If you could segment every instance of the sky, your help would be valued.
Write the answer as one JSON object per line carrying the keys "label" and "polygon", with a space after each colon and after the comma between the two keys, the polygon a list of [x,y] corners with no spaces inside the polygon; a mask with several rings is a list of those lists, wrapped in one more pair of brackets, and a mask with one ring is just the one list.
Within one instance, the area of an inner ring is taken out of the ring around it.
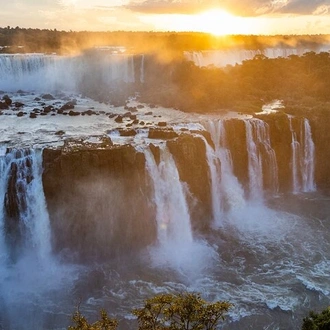
{"label": "sky", "polygon": [[232,34],[330,34],[330,0],[9,0],[0,0],[1,5],[0,16],[0,26],[24,27],[79,31],[83,30],[96,31],[114,31],[118,30],[131,31],[197,31],[213,33],[217,35]]}

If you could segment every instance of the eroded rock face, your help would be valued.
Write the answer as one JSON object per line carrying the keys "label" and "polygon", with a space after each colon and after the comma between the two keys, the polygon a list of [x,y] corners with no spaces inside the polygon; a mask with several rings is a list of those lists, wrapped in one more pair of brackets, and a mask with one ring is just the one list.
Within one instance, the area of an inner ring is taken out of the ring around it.
{"label": "eroded rock face", "polygon": [[[156,242],[156,206],[153,201],[151,182],[145,164],[144,154],[135,150],[130,144],[120,146],[110,146],[104,149],[44,149],[43,156],[44,167],[43,180],[44,190],[51,222],[53,237],[53,245],[56,252],[70,251],[69,255],[76,251],[79,261],[100,260],[106,258],[111,258],[123,253],[133,253],[151,244]],[[188,199],[193,227],[197,230],[207,225],[210,218],[210,192],[208,167],[205,155],[205,145],[202,139],[184,133],[177,138],[167,141],[169,149],[177,165],[181,181],[187,184],[190,192]],[[154,145],[153,152],[158,149]]]}
{"label": "eroded rock face", "polygon": [[207,163],[205,142],[198,136],[194,137],[189,134],[181,134],[177,139],[169,140],[167,145],[176,163],[181,181],[187,183],[191,194],[190,199],[192,224],[194,228],[199,230],[207,227],[211,218],[211,193],[210,184],[211,184],[208,164]]}
{"label": "eroded rock face", "polygon": [[136,152],[132,146],[124,146],[119,148],[112,148],[100,150],[74,150],[66,152],[48,149],[44,150],[44,169],[43,177],[44,189],[51,221],[53,236],[53,244],[56,251],[70,250],[79,253],[78,259],[83,261],[90,260],[99,260],[105,258],[114,257],[120,252],[133,252],[153,242],[155,238],[154,208],[149,203],[149,195],[146,184],[145,167],[143,155]]}

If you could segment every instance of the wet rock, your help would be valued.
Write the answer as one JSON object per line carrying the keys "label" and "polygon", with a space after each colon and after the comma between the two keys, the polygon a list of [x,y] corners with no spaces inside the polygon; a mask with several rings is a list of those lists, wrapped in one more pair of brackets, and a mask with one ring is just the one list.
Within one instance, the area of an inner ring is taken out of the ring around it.
{"label": "wet rock", "polygon": [[47,100],[55,100],[54,96],[50,94],[43,94],[41,97],[42,99]]}
{"label": "wet rock", "polygon": [[37,118],[37,114],[32,112],[31,112],[29,116],[29,118],[32,118],[33,119]]}
{"label": "wet rock", "polygon": [[52,111],[53,110],[53,106],[50,105],[45,107],[44,106],[43,111],[46,113],[48,113]]}
{"label": "wet rock", "polygon": [[62,130],[58,130],[60,131],[55,132],[55,135],[61,136],[65,134],[66,133]]}
{"label": "wet rock", "polygon": [[151,111],[147,112],[146,111],[145,115],[153,115],[153,112]]}
{"label": "wet rock", "polygon": [[126,129],[122,130],[120,130],[120,136],[128,137],[129,136],[134,136],[136,135],[136,131],[133,129],[124,130]]}
{"label": "wet rock", "polygon": [[12,103],[12,101],[8,95],[4,95],[2,98],[2,99],[6,105],[7,104],[9,107]]}
{"label": "wet rock", "polygon": [[59,109],[64,110],[69,110],[74,109],[76,102],[70,101],[66,103]]}
{"label": "wet rock", "polygon": [[17,113],[17,117],[21,117],[24,116],[24,112],[21,111]]}
{"label": "wet rock", "polygon": [[155,139],[165,139],[163,140],[172,139],[178,137],[178,133],[176,132],[172,129],[162,129],[152,128],[149,130],[148,137],[148,138]]}
{"label": "wet rock", "polygon": [[9,106],[4,102],[0,102],[0,109],[5,110],[9,109]]}
{"label": "wet rock", "polygon": [[14,102],[14,106],[17,108],[23,107],[24,105],[24,103],[18,102]]}
{"label": "wet rock", "polygon": [[163,127],[167,126],[167,123],[165,122],[158,122],[158,124],[157,125],[161,127]]}
{"label": "wet rock", "polygon": [[119,115],[115,118],[115,122],[120,123],[124,122],[123,121],[123,117],[120,115]]}
{"label": "wet rock", "polygon": [[69,116],[79,116],[80,114],[80,112],[70,110],[69,112]]}
{"label": "wet rock", "polygon": [[92,116],[90,115],[94,115],[97,113],[95,111],[88,109],[90,110],[85,111],[84,113],[87,115]]}

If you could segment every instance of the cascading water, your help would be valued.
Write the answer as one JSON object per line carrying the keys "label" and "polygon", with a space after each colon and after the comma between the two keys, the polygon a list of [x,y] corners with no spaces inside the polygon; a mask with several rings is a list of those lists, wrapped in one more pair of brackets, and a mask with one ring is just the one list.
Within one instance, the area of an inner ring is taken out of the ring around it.
{"label": "cascading water", "polygon": [[[278,190],[278,171],[276,157],[275,153],[271,146],[270,141],[268,125],[264,121],[257,119],[245,120],[248,157],[249,190],[250,199],[255,201],[262,200],[263,197],[264,179],[266,172],[270,178],[272,189],[275,194]],[[267,166],[263,166],[263,161]]]}
{"label": "cascading water", "polygon": [[63,299],[63,292],[67,292],[76,275],[72,272],[75,268],[61,265],[53,257],[51,249],[51,233],[49,217],[43,192],[42,177],[42,151],[31,149],[12,149],[2,148],[0,152],[0,226],[1,230],[0,237],[0,329],[53,329],[53,322],[49,316],[59,308],[64,308],[57,303],[57,299]]}
{"label": "cascading water", "polygon": [[[79,92],[79,87],[81,83],[88,84],[87,77],[100,75],[103,84],[107,84],[110,88],[115,83],[123,82],[126,83],[135,83],[133,54],[109,54],[106,52],[96,52],[89,54],[89,53],[76,56],[65,56],[34,54],[16,54],[12,55],[4,54],[0,55],[0,89],[7,92],[21,90],[27,91],[35,90],[45,92],[64,90],[74,92]],[[142,62],[140,65],[142,70]],[[144,61],[143,56],[141,61]]]}
{"label": "cascading water", "polygon": [[178,171],[172,156],[166,147],[162,146],[160,148],[160,161],[158,166],[150,149],[145,149],[146,163],[148,171],[153,182],[154,197],[157,208],[156,221],[157,221],[158,239],[160,245],[164,247],[171,246],[172,244],[191,243],[193,239],[190,221],[190,217],[183,186],[180,181]]}
{"label": "cascading water", "polygon": [[215,253],[204,241],[194,240],[191,224],[190,216],[186,196],[188,189],[180,180],[178,171],[174,159],[165,144],[158,145],[160,154],[159,164],[158,165],[153,154],[149,147],[143,149],[146,161],[146,168],[148,172],[152,183],[153,199],[156,209],[157,237],[157,243],[155,248],[150,251],[154,266],[159,267],[169,267],[191,278],[208,266],[209,261],[214,257]]}
{"label": "cascading water", "polygon": [[[12,246],[6,249],[17,249],[19,245],[22,251],[16,251],[16,254],[32,253],[39,261],[45,261],[49,259],[51,250],[50,245],[50,228],[48,214],[43,193],[42,182],[41,178],[42,168],[41,151],[30,149],[14,149],[1,156],[1,196],[4,203],[1,221],[3,229],[2,234],[7,236],[1,240],[6,241],[9,237],[13,242]],[[15,259],[19,259],[19,255],[15,255]]]}
{"label": "cascading water", "polygon": [[315,191],[316,188],[314,180],[314,176],[315,166],[314,161],[315,157],[314,156],[315,148],[313,140],[310,126],[309,121],[305,118],[301,121],[300,130],[300,134],[295,131],[292,120],[293,120],[293,116],[288,116],[292,140],[291,141],[292,159],[291,157],[292,177],[292,185],[293,193],[306,192],[310,192]]}
{"label": "cascading water", "polygon": [[206,130],[210,132],[215,149],[213,150],[207,142],[205,138],[203,138],[206,146],[207,157],[211,176],[212,204],[214,221],[219,225],[221,221],[220,220],[224,212],[234,208],[245,206],[244,190],[233,173],[233,165],[230,151],[226,146],[226,134],[223,120],[213,121],[210,120],[204,123]]}
{"label": "cascading water", "polygon": [[141,56],[140,74],[140,83],[144,83],[145,81],[144,73],[145,69],[144,71],[145,61],[145,57],[143,53]]}
{"label": "cascading water", "polygon": [[312,134],[310,125],[308,119],[304,118],[302,123],[303,129],[301,129],[301,141],[303,141],[302,155],[301,159],[302,179],[302,192],[311,192],[316,190],[316,187],[314,179],[315,163],[314,165],[315,153],[315,146],[312,138]]}

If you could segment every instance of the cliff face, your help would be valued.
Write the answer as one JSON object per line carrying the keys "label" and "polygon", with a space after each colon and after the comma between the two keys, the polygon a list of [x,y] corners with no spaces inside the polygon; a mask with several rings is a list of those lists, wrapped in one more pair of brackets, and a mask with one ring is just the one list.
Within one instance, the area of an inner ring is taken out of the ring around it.
{"label": "cliff face", "polygon": [[[43,176],[44,191],[47,202],[53,234],[53,245],[56,251],[79,251],[78,259],[83,260],[97,259],[116,256],[124,252],[134,252],[156,241],[155,206],[150,183],[150,179],[146,170],[144,154],[135,150],[130,144],[121,146],[110,146],[105,149],[78,149],[62,150],[44,149],[43,156],[44,169]],[[172,140],[168,142],[170,151],[177,162],[181,180],[187,184],[191,194],[188,199],[192,212],[192,222],[200,227],[209,212],[209,180],[207,164],[205,158],[205,148],[203,140],[186,135]]]}
{"label": "cliff face", "polygon": [[[115,145],[109,144],[102,148],[73,146],[69,148],[43,149],[43,185],[52,227],[53,245],[56,251],[75,251],[79,260],[99,259],[117,256],[124,251],[128,253],[137,251],[157,241],[156,205],[153,194],[151,179],[146,167],[145,154],[128,143],[123,145]],[[193,132],[185,132],[165,134],[166,145],[175,161],[181,181],[187,186],[187,197],[193,230],[198,231],[208,230],[212,215],[211,176],[206,154],[205,140],[213,147],[209,132],[204,131],[197,134]],[[258,118],[269,133],[271,147],[276,156],[279,192],[293,192],[293,167],[292,148],[293,134],[304,150],[303,118],[289,117],[283,113],[269,116],[259,114]],[[246,120],[232,119],[225,121],[223,126],[226,131],[227,147],[231,154],[234,175],[243,186],[247,196],[249,191],[251,151],[248,151],[248,140]],[[317,188],[330,189],[329,168],[330,151],[327,147],[330,136],[325,120],[317,120],[311,119],[312,134],[315,145],[315,181]],[[263,178],[263,189],[272,191],[273,184],[271,175],[269,159],[263,143],[257,142],[262,138],[256,124],[251,138],[259,151],[262,164],[262,172],[256,174]],[[160,161],[160,151],[156,141],[164,134],[159,127],[159,132],[152,131],[149,137],[151,142],[149,146],[157,165]],[[295,166],[303,166],[305,161],[298,152],[299,160]],[[304,172],[300,169],[296,172],[302,177]],[[152,137],[156,138],[152,144]]]}
{"label": "cliff face", "polygon": [[132,248],[137,249],[149,244],[155,239],[154,209],[150,204],[150,198],[146,183],[144,160],[142,154],[136,152],[134,148],[130,146],[123,147],[95,150],[85,149],[68,151],[44,149],[44,171],[43,176],[44,190],[52,227],[54,248],[58,251],[68,249],[72,251],[79,251],[79,259],[85,259],[112,257],[116,256],[120,249],[128,252]]}

